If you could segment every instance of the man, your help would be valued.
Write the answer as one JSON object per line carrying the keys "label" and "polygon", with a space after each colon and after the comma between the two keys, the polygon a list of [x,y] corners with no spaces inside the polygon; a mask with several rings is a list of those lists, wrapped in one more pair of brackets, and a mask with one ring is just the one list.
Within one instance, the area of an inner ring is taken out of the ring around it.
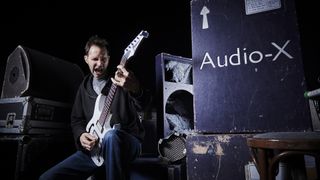
{"label": "man", "polygon": [[[139,82],[131,71],[127,70],[123,65],[118,65],[114,77],[109,77],[108,67],[110,59],[108,45],[107,41],[97,36],[92,36],[87,42],[85,48],[85,54],[84,59],[88,66],[91,73],[85,77],[78,90],[74,103],[71,115],[71,125],[77,149],[77,151],[66,159],[53,167],[40,176],[41,180],[58,179],[86,179],[91,175],[95,173],[97,169],[104,169],[107,180],[120,179],[127,179],[129,175],[129,167],[131,162],[139,155],[141,148],[140,144],[144,136],[144,130],[140,122],[137,110],[142,110],[149,102],[150,98],[150,94],[143,90]],[[111,115],[110,124],[112,128],[105,133],[101,146],[104,162],[102,166],[97,166],[92,159],[90,152],[97,146],[99,138],[94,134],[87,132],[86,127],[95,112],[95,103],[99,94],[107,95],[113,82],[118,87],[113,99],[111,107]]]}

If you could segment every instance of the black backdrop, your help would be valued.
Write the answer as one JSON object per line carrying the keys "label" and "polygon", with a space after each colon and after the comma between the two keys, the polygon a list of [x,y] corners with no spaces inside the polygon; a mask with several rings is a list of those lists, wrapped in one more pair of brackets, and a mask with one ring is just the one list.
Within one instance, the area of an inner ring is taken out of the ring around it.
{"label": "black backdrop", "polygon": [[[155,57],[158,53],[164,52],[185,57],[192,57],[191,46],[190,0],[172,0],[148,1],[109,1],[103,2],[93,1],[75,2],[59,1],[19,2],[15,1],[9,2],[1,2],[0,9],[0,22],[1,26],[0,37],[1,44],[0,53],[0,84],[2,89],[2,85],[6,62],[8,55],[20,44],[77,64],[82,68],[84,72],[88,72],[86,65],[83,60],[83,53],[84,45],[89,36],[97,34],[108,39],[112,47],[111,54],[113,61],[112,65],[115,66],[119,61],[125,48],[142,29],[149,31],[151,37],[145,40],[136,54],[135,60],[132,64],[132,69],[145,85],[154,91],[155,87],[155,69],[154,65]],[[320,87],[320,83],[317,80],[320,72],[316,65],[319,60],[317,54],[320,50],[317,40],[319,37],[319,23],[316,19],[318,11],[315,2],[299,1],[296,0],[297,12],[301,35],[301,39],[308,89],[311,90]]]}

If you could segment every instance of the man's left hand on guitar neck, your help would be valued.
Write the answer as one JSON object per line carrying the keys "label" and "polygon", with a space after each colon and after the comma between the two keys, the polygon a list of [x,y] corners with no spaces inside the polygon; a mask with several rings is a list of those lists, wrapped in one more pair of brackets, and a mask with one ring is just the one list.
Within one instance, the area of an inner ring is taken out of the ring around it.
{"label": "man's left hand on guitar neck", "polygon": [[138,80],[132,71],[128,70],[122,65],[118,65],[117,68],[117,72],[116,70],[114,78],[111,78],[112,82],[118,86],[122,87],[126,90],[131,92],[134,94],[139,94],[140,90],[140,84]]}

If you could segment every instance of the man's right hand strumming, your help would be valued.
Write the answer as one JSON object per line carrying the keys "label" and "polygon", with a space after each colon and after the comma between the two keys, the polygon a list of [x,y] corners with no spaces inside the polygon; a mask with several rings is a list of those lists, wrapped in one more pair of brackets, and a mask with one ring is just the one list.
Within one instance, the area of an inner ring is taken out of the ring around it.
{"label": "man's right hand strumming", "polygon": [[80,137],[80,142],[81,144],[86,150],[91,151],[95,144],[97,140],[97,138],[89,133],[82,133]]}

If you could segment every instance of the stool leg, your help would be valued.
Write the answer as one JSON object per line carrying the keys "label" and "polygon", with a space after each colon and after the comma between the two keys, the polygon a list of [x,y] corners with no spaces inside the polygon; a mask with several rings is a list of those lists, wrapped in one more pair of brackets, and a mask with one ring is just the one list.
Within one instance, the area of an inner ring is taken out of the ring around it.
{"label": "stool leg", "polygon": [[280,161],[286,164],[285,173],[287,179],[292,180],[307,180],[307,176],[305,164],[304,155],[305,153],[303,152],[287,151],[285,151],[275,156],[270,163],[269,172],[269,174],[273,176],[275,166],[277,166],[277,163]]}
{"label": "stool leg", "polygon": [[257,164],[260,177],[260,180],[268,180],[268,168],[267,155],[266,150],[262,149],[257,149]]}

